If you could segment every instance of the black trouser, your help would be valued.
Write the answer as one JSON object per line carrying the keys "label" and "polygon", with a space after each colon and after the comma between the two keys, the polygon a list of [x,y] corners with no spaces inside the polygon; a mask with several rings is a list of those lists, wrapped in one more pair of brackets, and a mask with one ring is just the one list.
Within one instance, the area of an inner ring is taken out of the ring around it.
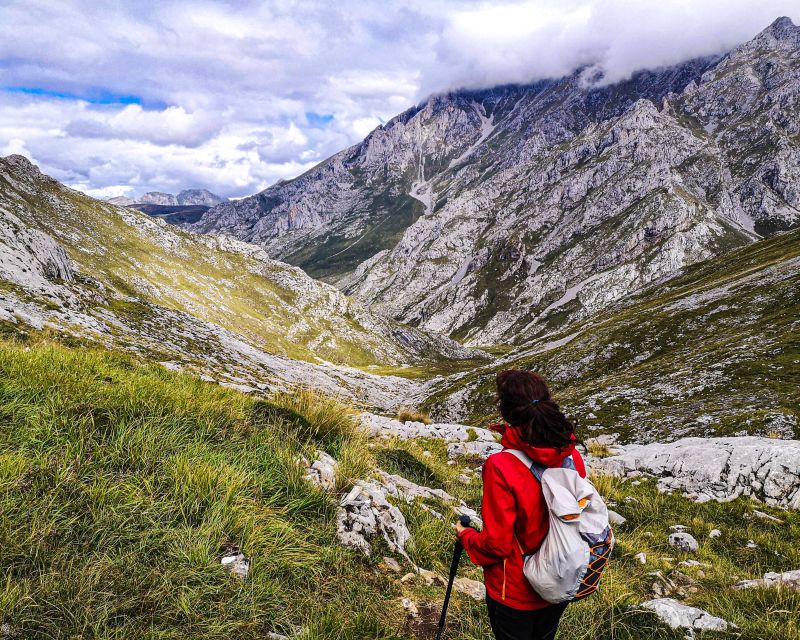
{"label": "black trouser", "polygon": [[492,599],[487,595],[487,605],[489,618],[492,630],[496,640],[551,640],[555,638],[560,619],[568,603],[562,603],[531,611],[519,610],[509,607]]}

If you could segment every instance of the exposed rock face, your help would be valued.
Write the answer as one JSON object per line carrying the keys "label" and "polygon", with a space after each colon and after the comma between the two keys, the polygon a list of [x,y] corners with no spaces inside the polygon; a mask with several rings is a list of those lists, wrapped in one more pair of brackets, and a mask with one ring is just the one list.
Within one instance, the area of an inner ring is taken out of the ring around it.
{"label": "exposed rock face", "polygon": [[800,441],[752,437],[729,437],[725,438],[685,438],[669,444],[656,443],[619,447],[621,452],[611,457],[591,460],[592,470],[619,475],[634,472],[643,472],[657,477],[659,489],[666,491],[679,491],[692,498],[701,501],[713,500],[728,501],[743,495],[761,500],[771,505],[792,509],[800,509]]}
{"label": "exposed rock face", "polygon": [[229,233],[264,246],[269,254],[303,266],[312,274],[340,279],[340,286],[368,302],[382,305],[396,318],[481,343],[521,340],[553,322],[595,311],[650,282],[675,274],[684,267],[769,232],[798,225],[798,121],[800,60],[797,27],[783,18],[746,44],[720,58],[696,60],[665,70],[641,73],[621,84],[603,87],[587,72],[529,86],[437,96],[377,129],[360,144],[342,152],[293,181],[280,183],[253,197],[213,208],[193,227],[196,231]]}
{"label": "exposed rock face", "polygon": [[481,428],[475,428],[459,424],[436,423],[426,424],[419,422],[402,422],[395,419],[366,412],[361,414],[361,425],[364,430],[373,435],[398,437],[404,439],[423,437],[439,438],[448,442],[466,442],[471,440],[492,443],[497,443],[491,431]]}
{"label": "exposed rock face", "polygon": [[146,204],[162,206],[185,206],[200,205],[210,207],[227,202],[227,199],[212,193],[206,189],[188,189],[180,192],[177,196],[172,194],[160,192],[149,192],[139,197],[132,198],[123,196],[108,199],[107,202],[119,206],[128,206],[140,204]]}
{"label": "exposed rock face", "polygon": [[716,631],[725,631],[731,626],[728,622],[701,609],[683,604],[671,598],[659,598],[642,603],[641,607],[651,610],[664,622],[674,629],[681,628]]}

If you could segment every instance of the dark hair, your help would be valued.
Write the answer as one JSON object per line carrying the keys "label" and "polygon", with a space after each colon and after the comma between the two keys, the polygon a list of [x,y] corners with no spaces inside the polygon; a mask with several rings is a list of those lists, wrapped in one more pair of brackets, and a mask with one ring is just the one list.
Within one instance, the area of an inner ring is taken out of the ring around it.
{"label": "dark hair", "polygon": [[496,376],[497,394],[496,402],[501,415],[510,426],[518,427],[525,441],[534,446],[560,449],[579,442],[575,436],[575,424],[564,415],[559,406],[552,398],[548,387],[543,377],[531,372],[520,370],[507,370],[498,372]]}

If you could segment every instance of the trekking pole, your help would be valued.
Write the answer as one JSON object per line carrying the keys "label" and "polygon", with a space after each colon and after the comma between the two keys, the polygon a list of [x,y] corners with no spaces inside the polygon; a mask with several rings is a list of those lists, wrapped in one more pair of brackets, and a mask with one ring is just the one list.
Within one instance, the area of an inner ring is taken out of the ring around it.
{"label": "trekking pole", "polygon": [[[458,538],[455,543],[453,558],[451,564],[448,583],[443,604],[437,632],[436,636],[436,640],[441,640],[445,625],[447,611],[454,581],[457,571],[463,549],[463,545]],[[470,517],[466,515],[462,515],[459,519],[460,524],[465,527],[470,526]]]}

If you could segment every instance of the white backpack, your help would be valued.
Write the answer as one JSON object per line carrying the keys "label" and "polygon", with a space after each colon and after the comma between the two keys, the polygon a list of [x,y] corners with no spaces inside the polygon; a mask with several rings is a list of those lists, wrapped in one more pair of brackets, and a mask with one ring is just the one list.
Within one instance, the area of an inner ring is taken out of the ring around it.
{"label": "white backpack", "polygon": [[535,462],[522,451],[506,448],[503,452],[512,454],[527,466],[541,485],[549,513],[549,531],[537,552],[526,556],[518,542],[523,557],[524,575],[540,597],[553,604],[581,599],[596,591],[614,545],[613,533],[609,524],[607,507],[593,485],[578,474],[571,456],[565,458],[561,468],[550,468]]}

